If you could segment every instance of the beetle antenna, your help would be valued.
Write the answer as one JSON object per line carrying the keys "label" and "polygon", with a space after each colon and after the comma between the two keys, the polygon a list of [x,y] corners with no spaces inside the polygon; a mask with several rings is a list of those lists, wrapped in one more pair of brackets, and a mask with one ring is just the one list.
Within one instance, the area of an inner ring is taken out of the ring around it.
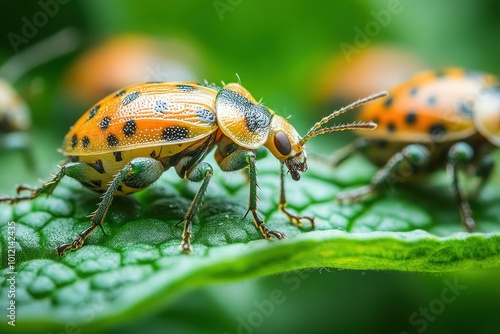
{"label": "beetle antenna", "polygon": [[341,124],[330,127],[318,129],[309,133],[309,139],[318,135],[319,135],[336,131],[352,130],[357,129],[375,129],[377,126],[377,124],[373,122],[356,122],[358,123],[353,123]]}
{"label": "beetle antenna", "polygon": [[322,126],[332,119],[346,112],[362,105],[368,102],[388,95],[388,91],[382,91],[358,100],[333,112],[316,123],[315,123],[301,140],[298,145],[302,146],[310,139],[318,135],[319,135],[336,131],[341,131],[355,129],[374,129],[377,125],[373,122],[364,123],[364,122],[351,123],[338,125],[321,129]]}

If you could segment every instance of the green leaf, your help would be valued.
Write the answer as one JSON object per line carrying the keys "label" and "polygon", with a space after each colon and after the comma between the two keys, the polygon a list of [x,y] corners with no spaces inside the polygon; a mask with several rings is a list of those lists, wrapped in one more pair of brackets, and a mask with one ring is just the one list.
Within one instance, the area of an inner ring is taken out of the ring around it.
{"label": "green leaf", "polygon": [[[71,240],[90,223],[85,217],[94,210],[100,196],[87,190],[76,181],[66,178],[52,195],[11,206],[0,204],[2,271],[0,295],[6,296],[10,287],[9,272],[15,270],[15,298],[18,320],[26,328],[39,328],[72,324],[78,327],[94,328],[132,318],[153,311],[178,293],[193,287],[266,275],[304,268],[327,267],[346,269],[414,271],[439,273],[476,268],[500,268],[500,195],[498,178],[491,181],[473,208],[479,228],[478,233],[466,233],[460,224],[458,210],[442,178],[424,188],[401,187],[365,202],[341,207],[332,200],[339,190],[367,183],[375,168],[362,157],[354,157],[338,168],[332,169],[314,161],[299,183],[287,179],[288,206],[299,214],[316,216],[316,228],[292,226],[277,209],[279,197],[278,161],[270,157],[259,162],[259,207],[270,228],[286,232],[287,240],[263,240],[250,218],[242,218],[247,210],[248,192],[245,173],[224,173],[217,171],[194,227],[193,255],[180,254],[178,249],[183,227],[178,225],[199,185],[179,179],[172,169],[167,171],[162,179],[153,186],[135,195],[115,198],[104,223],[106,237],[99,229],[88,239],[84,247],[59,259],[54,252],[54,247]],[[15,268],[9,268],[8,233],[13,231],[15,238]],[[5,310],[10,300],[2,296],[0,308]]]}

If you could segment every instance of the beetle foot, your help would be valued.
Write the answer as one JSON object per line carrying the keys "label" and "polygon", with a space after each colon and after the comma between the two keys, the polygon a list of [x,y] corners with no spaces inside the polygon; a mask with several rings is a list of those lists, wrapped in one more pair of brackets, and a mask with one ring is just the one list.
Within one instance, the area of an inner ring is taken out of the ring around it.
{"label": "beetle foot", "polygon": [[183,236],[181,243],[179,247],[180,251],[183,253],[190,254],[192,251],[191,243],[190,241],[191,237],[190,233],[188,236]]}
{"label": "beetle foot", "polygon": [[473,218],[471,216],[463,221],[463,223],[469,232],[473,232],[476,228],[476,224]]}
{"label": "beetle foot", "polygon": [[64,255],[65,255],[67,251],[74,251],[82,247],[84,243],[85,240],[80,236],[79,236],[71,243],[62,244],[55,249],[56,252],[60,258]]}
{"label": "beetle foot", "polygon": [[279,205],[280,211],[284,213],[288,218],[291,223],[299,227],[303,227],[302,226],[303,221],[308,221],[310,224],[312,230],[315,226],[315,219],[314,217],[302,216],[298,216],[291,213],[285,208],[286,204],[287,203],[283,203]]}
{"label": "beetle foot", "polygon": [[363,200],[367,197],[371,195],[375,192],[375,188],[371,185],[366,185],[368,186],[364,186],[350,190],[339,192],[336,196],[335,201],[338,203],[343,205],[358,202]]}
{"label": "beetle foot", "polygon": [[[287,238],[285,234],[281,232],[273,230],[270,230],[269,228],[264,222],[256,210],[249,209],[247,212],[251,212],[254,219],[254,223],[256,227],[260,232],[264,238],[270,240],[273,236],[278,239],[282,239]],[[246,213],[245,215],[244,217],[246,217]]]}
{"label": "beetle foot", "polygon": [[282,239],[286,238],[286,235],[283,233],[279,231],[271,230],[266,226],[268,225],[262,224],[260,230],[263,235],[266,239],[270,240],[272,237],[273,236],[279,240]]}
{"label": "beetle foot", "polygon": [[55,250],[57,254],[61,257],[69,250],[70,250],[74,251],[82,247],[85,241],[90,235],[99,225],[102,229],[102,227],[100,223],[91,223],[91,225],[87,228],[81,232],[79,234],[77,238],[71,243],[63,244],[56,248]]}
{"label": "beetle foot", "polygon": [[19,194],[24,191],[32,191],[30,192],[34,193],[36,192],[36,188],[34,188],[31,186],[25,184],[21,184],[19,185],[18,185],[16,190],[17,192],[17,194]]}
{"label": "beetle foot", "polygon": [[4,195],[0,195],[0,202],[8,202],[9,204],[13,204],[15,199],[16,198]]}

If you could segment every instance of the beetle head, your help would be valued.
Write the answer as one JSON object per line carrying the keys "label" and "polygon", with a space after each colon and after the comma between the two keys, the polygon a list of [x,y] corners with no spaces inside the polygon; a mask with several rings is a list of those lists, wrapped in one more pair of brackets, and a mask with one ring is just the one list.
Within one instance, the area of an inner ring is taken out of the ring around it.
{"label": "beetle head", "polygon": [[354,129],[374,129],[377,125],[372,122],[363,123],[363,122],[336,125],[329,127],[321,127],[335,117],[349,110],[362,105],[367,102],[387,95],[387,91],[383,91],[359,100],[340,109],[323,118],[318,122],[313,125],[303,138],[297,132],[294,127],[283,118],[275,114],[271,120],[269,137],[265,145],[279,161],[285,164],[292,177],[296,181],[300,179],[300,172],[305,172],[307,169],[307,157],[305,147],[305,143],[310,139],[319,135],[336,131],[340,131]]}
{"label": "beetle head", "polygon": [[270,130],[267,142],[265,144],[266,147],[280,162],[285,164],[292,177],[296,181],[300,179],[300,174],[298,173],[307,171],[306,154],[303,145],[299,144],[302,139],[293,126],[286,120],[282,117],[275,114],[272,118],[270,125]]}

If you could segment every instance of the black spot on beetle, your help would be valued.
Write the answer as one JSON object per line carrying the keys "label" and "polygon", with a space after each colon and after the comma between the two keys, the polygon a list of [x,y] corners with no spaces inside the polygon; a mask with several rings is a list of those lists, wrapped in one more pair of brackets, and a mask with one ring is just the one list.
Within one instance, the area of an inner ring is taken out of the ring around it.
{"label": "black spot on beetle", "polygon": [[172,126],[165,128],[162,133],[162,137],[165,141],[170,142],[178,141],[184,139],[188,138],[188,134],[189,130],[188,129],[184,127],[175,126]]}
{"label": "black spot on beetle", "polygon": [[271,119],[271,115],[269,111],[266,107],[251,103],[254,105],[250,108],[244,109],[245,118],[245,122],[249,131],[254,132],[261,130],[267,129],[270,123]]}
{"label": "black spot on beetle", "polygon": [[122,96],[126,94],[126,90],[122,90],[120,91],[114,95],[114,97],[118,97]]}
{"label": "black spot on beetle", "polygon": [[429,96],[427,100],[427,104],[428,106],[432,106],[436,105],[437,101],[437,97],[433,95]]}
{"label": "black spot on beetle", "polygon": [[197,89],[196,88],[196,87],[192,85],[186,84],[177,84],[176,86],[179,91],[184,92],[191,92]]}
{"label": "black spot on beetle", "polygon": [[419,90],[419,88],[417,87],[412,87],[409,91],[409,95],[413,97],[417,95]]}
{"label": "black spot on beetle", "polygon": [[156,99],[154,108],[155,112],[162,113],[168,109],[169,105],[168,101],[162,100],[157,100]]}
{"label": "black spot on beetle", "polygon": [[160,148],[160,153],[158,154],[157,155],[156,150],[154,150],[150,153],[150,157],[155,158],[153,159],[157,159],[159,158],[161,154],[162,148]]}
{"label": "black spot on beetle", "polygon": [[106,130],[108,127],[110,123],[111,119],[108,117],[104,117],[99,124],[99,126],[102,130]]}
{"label": "black spot on beetle", "polygon": [[72,136],[71,140],[71,144],[72,148],[75,148],[78,142],[78,138],[76,134]]}
{"label": "black spot on beetle", "polygon": [[414,111],[410,111],[406,114],[405,119],[405,123],[408,125],[414,125],[417,121],[417,115]]}
{"label": "black spot on beetle", "polygon": [[132,102],[137,99],[140,95],[141,94],[137,91],[135,91],[125,96],[122,102],[122,106],[124,106]]}
{"label": "black spot on beetle", "polygon": [[469,103],[462,101],[457,104],[457,110],[459,114],[467,118],[472,118],[473,114],[473,110],[471,105]]}
{"label": "black spot on beetle", "polygon": [[388,132],[395,132],[396,128],[396,126],[393,122],[389,122],[387,125],[387,128]]}
{"label": "black spot on beetle", "polygon": [[98,188],[95,185],[89,182],[84,181],[80,181],[81,184],[87,188],[92,189]]}
{"label": "black spot on beetle", "polygon": [[216,116],[214,112],[210,110],[205,108],[202,108],[195,111],[199,119],[207,123],[212,124],[216,122]]}
{"label": "black spot on beetle", "polygon": [[134,120],[127,120],[123,129],[123,132],[126,137],[130,137],[134,135],[137,130],[137,126]]}
{"label": "black spot on beetle", "polygon": [[96,187],[101,187],[102,185],[102,181],[100,180],[93,180],[89,182]]}
{"label": "black spot on beetle", "polygon": [[119,192],[123,192],[123,189],[122,185],[120,185],[117,187],[117,191]]}
{"label": "black spot on beetle", "polygon": [[103,167],[102,160],[98,159],[95,163],[89,164],[87,164],[99,173],[104,175],[105,171]]}
{"label": "black spot on beetle", "polygon": [[388,147],[388,141],[386,140],[381,139],[379,140],[373,140],[373,144],[377,147],[382,149]]}
{"label": "black spot on beetle", "polygon": [[433,141],[442,141],[442,140],[446,134],[446,129],[444,124],[440,123],[434,123],[434,124],[430,126],[429,131],[430,136]]}
{"label": "black spot on beetle", "polygon": [[96,114],[100,108],[100,105],[97,105],[93,107],[89,113],[87,121],[93,118]]}
{"label": "black spot on beetle", "polygon": [[114,158],[115,156],[115,161],[118,162],[123,160],[122,156],[122,152],[120,151],[116,151],[118,152],[113,152]]}
{"label": "black spot on beetle", "polygon": [[107,140],[108,146],[114,147],[118,145],[118,141],[119,142],[117,138],[114,134],[111,134],[107,136]]}
{"label": "black spot on beetle", "polygon": [[86,136],[85,135],[82,139],[82,142],[83,148],[88,148],[88,147],[90,143],[90,139]]}
{"label": "black spot on beetle", "polygon": [[271,121],[272,116],[269,110],[265,107],[248,99],[240,94],[231,90],[223,89],[217,94],[217,104],[243,114],[247,129],[251,132],[255,132],[267,129]]}
{"label": "black spot on beetle", "polygon": [[392,97],[388,97],[384,102],[384,106],[387,108],[390,108],[391,107],[393,103],[393,99]]}

